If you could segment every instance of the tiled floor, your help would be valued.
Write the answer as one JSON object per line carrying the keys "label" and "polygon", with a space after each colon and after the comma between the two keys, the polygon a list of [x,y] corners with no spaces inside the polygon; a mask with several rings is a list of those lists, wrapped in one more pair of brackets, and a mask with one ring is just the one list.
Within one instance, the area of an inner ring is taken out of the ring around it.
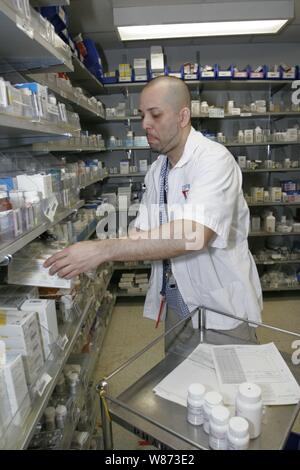
{"label": "tiled floor", "polygon": [[[164,331],[162,324],[156,330],[152,321],[142,317],[143,302],[135,300],[119,303],[115,307],[109,329],[107,333],[97,368],[97,380],[105,377],[148,344]],[[282,300],[267,299],[264,303],[263,322],[273,326],[300,333],[300,300],[286,298]],[[109,381],[110,393],[114,396],[118,395],[149,370],[163,358],[163,342],[159,341],[154,347],[131,365],[117,374]],[[113,423],[114,449],[148,449],[140,439],[117,425]],[[264,342],[273,341],[283,350],[289,353],[293,353],[292,346],[293,337],[287,335],[281,335],[279,341],[277,334],[270,330],[260,329],[258,333],[259,339]],[[294,426],[294,432],[300,432],[300,415]]]}

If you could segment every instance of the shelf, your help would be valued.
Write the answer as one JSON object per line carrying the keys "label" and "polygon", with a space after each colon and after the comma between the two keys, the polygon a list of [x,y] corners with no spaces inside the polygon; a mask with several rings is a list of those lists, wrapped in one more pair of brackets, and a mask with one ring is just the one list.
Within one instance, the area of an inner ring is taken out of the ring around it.
{"label": "shelf", "polygon": [[76,112],[83,118],[90,120],[102,122],[106,120],[104,115],[99,114],[98,112],[89,107],[87,103],[81,101],[80,97],[77,97],[72,89],[69,90],[61,89],[54,83],[48,81],[43,74],[39,74],[35,75],[30,75],[29,78],[35,81],[37,81],[41,84],[48,87],[57,97],[60,102],[64,102],[66,104],[71,104],[75,112]]}
{"label": "shelf", "polygon": [[206,114],[194,115],[191,116],[192,119],[257,119],[261,118],[262,119],[266,119],[274,117],[300,117],[300,112],[294,112],[288,111],[286,112],[279,112],[257,113],[243,113],[239,115],[233,115],[225,114],[224,117],[212,117]]}
{"label": "shelf", "polygon": [[124,297],[145,297],[146,295],[146,293],[136,293],[132,294],[124,292],[121,292],[123,291],[117,289],[115,293],[117,298]]}
{"label": "shelf", "polygon": [[251,237],[256,237],[265,236],[263,237],[270,236],[300,236],[300,233],[294,232],[287,233],[273,232],[266,232],[263,231],[259,232],[250,232],[248,236]]}
{"label": "shelf", "polygon": [[10,115],[0,113],[0,144],[2,145],[12,146],[16,144],[16,140],[21,144],[27,144],[34,140],[38,140],[40,137],[44,139],[54,135],[60,137],[64,136],[69,137],[79,130],[66,125],[63,127],[50,122],[37,122],[21,117],[10,116]]}
{"label": "shelf", "polygon": [[58,144],[54,142],[50,142],[45,144],[37,143],[32,145],[32,150],[34,151],[45,152],[75,152],[73,153],[80,152],[103,152],[107,150],[106,148],[100,147],[82,146],[78,147],[71,144],[66,143],[65,145],[60,145],[62,144],[56,145]]}
{"label": "shelf", "polygon": [[43,69],[54,71],[72,71],[73,67],[71,59],[71,51],[59,37],[55,38],[61,43],[61,51],[50,43],[37,31],[32,29],[31,22],[22,17],[22,13],[16,13],[12,7],[5,0],[0,0],[0,46],[1,64],[0,73],[7,73],[15,70],[20,71],[29,70],[33,71]]}
{"label": "shelf", "polygon": [[12,429],[11,435],[6,436],[6,442],[2,441],[4,445],[3,449],[25,449],[28,445],[34,433],[36,424],[40,418],[51,396],[59,376],[73,348],[82,325],[86,319],[90,308],[95,298],[88,298],[86,306],[82,315],[75,325],[72,325],[74,330],[68,342],[64,353],[50,362],[47,372],[52,378],[52,379],[42,397],[36,399],[28,417],[22,428],[15,432]]}
{"label": "shelf", "polygon": [[102,84],[85,66],[77,57],[73,56],[72,61],[73,59],[74,72],[69,73],[70,78],[76,82],[81,87],[89,92],[93,95],[97,95],[104,92],[104,88]]}
{"label": "shelf", "polygon": [[110,174],[110,173],[105,177],[110,178],[129,177],[129,178],[134,177],[145,177],[146,175],[146,173],[141,173],[141,172],[140,173],[136,173],[120,174],[121,173]]}
{"label": "shelf", "polygon": [[228,142],[224,144],[222,144],[226,147],[246,147],[271,146],[277,146],[296,145],[300,145],[300,141],[284,141],[280,142],[274,142],[254,143],[248,144],[242,143],[232,142]]}
{"label": "shelf", "polygon": [[249,169],[242,170],[242,173],[246,173],[249,174],[254,173],[258,173],[269,172],[267,173],[276,172],[284,173],[289,172],[300,172],[300,167],[296,167],[298,168],[283,168],[277,169],[279,168],[273,169],[257,169],[253,170]]}
{"label": "shelf", "polygon": [[85,204],[85,201],[79,201],[76,206],[71,209],[67,209],[57,216],[53,222],[48,221],[43,223],[32,230],[22,235],[13,241],[5,244],[0,244],[0,262],[4,260],[6,255],[12,255],[24,247],[36,238],[47,230],[52,226],[60,222],[66,218]]}
{"label": "shelf", "polygon": [[121,263],[114,263],[113,265],[113,269],[114,271],[123,270],[136,270],[151,269],[151,265],[150,263],[146,265],[147,264],[135,264],[128,266],[125,265]]}
{"label": "shelf", "polygon": [[91,181],[84,185],[80,186],[80,189],[83,189],[91,185],[96,183],[101,182],[105,179],[107,178],[107,176],[103,176],[103,177],[96,178],[95,180]]}
{"label": "shelf", "polygon": [[299,286],[289,287],[279,287],[275,288],[267,287],[262,287],[262,291],[265,292],[271,292],[288,291],[300,291],[300,283]]}
{"label": "shelf", "polygon": [[151,149],[149,145],[145,145],[145,146],[131,146],[108,147],[107,146],[106,151],[115,151],[132,150],[150,150],[151,152]]}
{"label": "shelf", "polygon": [[300,202],[292,202],[288,203],[278,202],[263,202],[261,203],[248,203],[248,207],[273,206],[288,206],[295,207],[300,206]]}
{"label": "shelf", "polygon": [[30,0],[30,4],[35,7],[40,7],[51,6],[55,5],[56,6],[66,6],[70,5],[70,0]]}
{"label": "shelf", "polygon": [[[193,89],[210,90],[228,90],[232,91],[249,90],[263,90],[268,91],[270,88],[274,93],[283,87],[293,82],[293,80],[255,80],[240,79],[230,80],[226,79],[222,80],[208,80],[186,80],[185,82],[188,87]],[[129,92],[140,92],[141,90],[148,82],[126,82],[122,83],[105,84],[104,88],[109,94],[118,93],[122,93],[124,89],[128,89]]]}
{"label": "shelf", "polygon": [[300,264],[300,258],[297,260],[275,260],[259,261],[255,261],[256,265],[262,265],[266,266],[275,265],[287,265]]}
{"label": "shelf", "polygon": [[121,122],[129,120],[134,121],[140,121],[141,119],[141,117],[139,116],[122,116],[124,117],[118,116],[114,116],[116,117],[106,117],[106,121],[109,122]]}

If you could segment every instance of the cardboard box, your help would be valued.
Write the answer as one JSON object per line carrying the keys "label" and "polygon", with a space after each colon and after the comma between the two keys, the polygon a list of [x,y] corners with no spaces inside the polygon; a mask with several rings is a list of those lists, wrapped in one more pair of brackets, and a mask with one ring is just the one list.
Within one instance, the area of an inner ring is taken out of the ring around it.
{"label": "cardboard box", "polygon": [[7,392],[10,409],[14,424],[21,424],[25,420],[29,413],[31,404],[30,401],[23,363],[21,355],[7,355],[7,364],[3,368],[3,376]]}
{"label": "cardboard box", "polygon": [[47,359],[51,352],[50,345],[54,343],[57,339],[59,333],[58,332],[57,317],[55,304],[55,300],[41,299],[32,299],[24,302],[21,307],[21,310],[25,312],[30,312],[34,311],[37,313],[39,321],[43,347],[44,355],[45,359]]}

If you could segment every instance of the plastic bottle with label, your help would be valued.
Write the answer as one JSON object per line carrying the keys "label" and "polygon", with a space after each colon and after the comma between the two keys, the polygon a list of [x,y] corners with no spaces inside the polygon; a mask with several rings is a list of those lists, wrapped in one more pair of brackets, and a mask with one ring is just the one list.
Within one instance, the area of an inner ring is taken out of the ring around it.
{"label": "plastic bottle with label", "polygon": [[209,421],[212,409],[217,406],[223,404],[223,399],[220,393],[219,393],[215,391],[210,391],[205,394],[204,399],[203,412],[204,410],[204,430],[208,435],[209,433]]}
{"label": "plastic bottle with label", "polygon": [[249,439],[250,441],[249,432],[249,426],[248,422],[245,418],[239,417],[232,417],[229,421],[227,435],[227,450],[247,450],[249,446]]}
{"label": "plastic bottle with label", "polygon": [[209,439],[209,445],[211,449],[216,450],[227,450],[227,436],[228,424],[230,417],[230,413],[229,409],[223,406],[217,406],[212,409],[210,417],[209,428],[210,426]]}
{"label": "plastic bottle with label", "polygon": [[262,412],[263,408],[261,388],[257,385],[253,383],[246,382],[239,385],[238,392],[236,398],[236,415],[242,417],[246,418],[249,424],[249,431],[250,439],[257,438],[261,434],[261,430]]}
{"label": "plastic bottle with label", "polygon": [[276,219],[273,215],[273,212],[272,214],[271,210],[265,218],[265,231],[268,232],[272,233],[275,232],[276,223]]}
{"label": "plastic bottle with label", "polygon": [[198,383],[194,383],[189,386],[188,390],[187,403],[187,421],[194,425],[202,425],[204,422],[203,408],[204,402],[205,388],[202,384]]}

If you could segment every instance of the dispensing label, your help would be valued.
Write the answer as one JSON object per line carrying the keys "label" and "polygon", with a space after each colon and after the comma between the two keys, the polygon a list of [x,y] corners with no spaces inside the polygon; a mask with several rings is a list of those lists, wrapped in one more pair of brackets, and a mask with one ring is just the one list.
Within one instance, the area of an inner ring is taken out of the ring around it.
{"label": "dispensing label", "polygon": [[56,196],[50,196],[52,197],[48,198],[48,204],[44,211],[45,216],[52,222],[54,221],[54,217],[58,206],[58,202]]}
{"label": "dispensing label", "polygon": [[56,342],[59,348],[60,348],[63,352],[69,340],[66,334],[62,337],[63,336],[59,336]]}
{"label": "dispensing label", "polygon": [[39,396],[42,396],[48,384],[51,382],[52,378],[49,374],[45,373],[44,373],[41,378],[37,381],[36,388],[36,390]]}

